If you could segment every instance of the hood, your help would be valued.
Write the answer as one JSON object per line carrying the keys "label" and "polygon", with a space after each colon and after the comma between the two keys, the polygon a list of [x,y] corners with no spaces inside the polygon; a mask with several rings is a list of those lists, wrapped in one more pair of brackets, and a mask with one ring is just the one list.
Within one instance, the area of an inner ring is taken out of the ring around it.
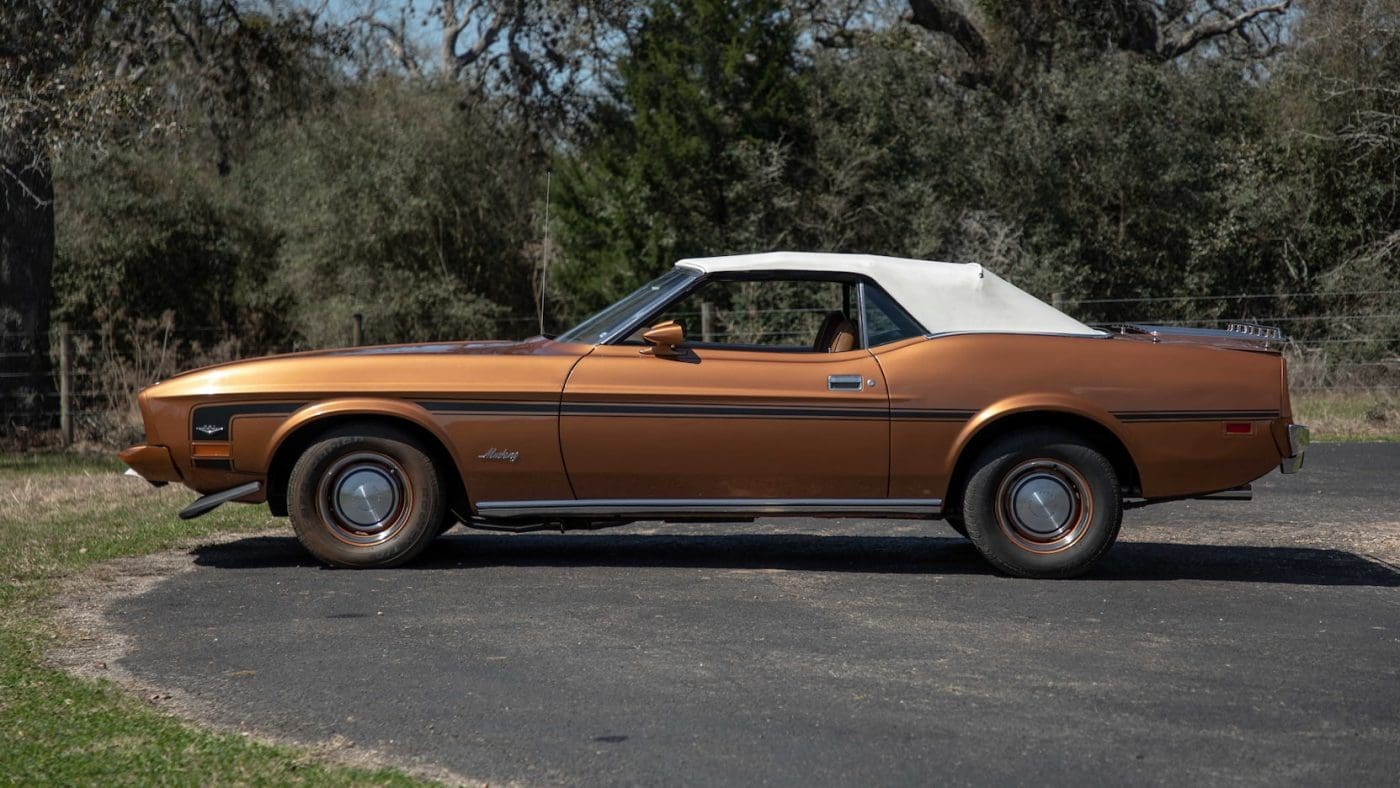
{"label": "hood", "polygon": [[551,354],[573,347],[542,336],[537,336],[522,340],[487,340],[393,344],[301,351],[234,360],[186,370],[169,377],[165,381],[173,381],[190,375],[244,365],[257,364],[265,362],[340,357],[392,356],[396,357],[462,355],[528,355]]}
{"label": "hood", "polygon": [[590,351],[592,346],[557,342],[542,336],[519,341],[442,342],[358,347],[284,354],[227,362],[181,373],[146,389],[154,397],[258,397],[279,398],[291,395],[318,397],[344,395],[398,395],[480,391],[532,389],[537,378],[547,390],[562,367],[565,374],[575,360]]}

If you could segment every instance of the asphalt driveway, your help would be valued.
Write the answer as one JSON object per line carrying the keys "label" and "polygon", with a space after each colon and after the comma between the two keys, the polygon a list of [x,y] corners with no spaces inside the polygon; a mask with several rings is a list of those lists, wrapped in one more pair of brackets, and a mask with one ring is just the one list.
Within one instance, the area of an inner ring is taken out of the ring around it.
{"label": "asphalt driveway", "polygon": [[142,680],[188,693],[216,722],[305,741],[342,740],[493,783],[650,784],[902,784],[944,782],[1392,784],[1400,767],[1400,444],[1314,446],[1303,475],[1265,479],[1252,503],[1178,503],[1130,512],[1119,544],[1092,575],[1075,581],[1022,581],[998,576],[945,525],[911,522],[794,520],[722,525],[643,525],[591,533],[503,535],[454,530],[414,568],[384,571],[334,571],[313,564],[290,536],[254,538],[195,550],[196,567],[116,605],[110,617],[133,640],[122,666]]}

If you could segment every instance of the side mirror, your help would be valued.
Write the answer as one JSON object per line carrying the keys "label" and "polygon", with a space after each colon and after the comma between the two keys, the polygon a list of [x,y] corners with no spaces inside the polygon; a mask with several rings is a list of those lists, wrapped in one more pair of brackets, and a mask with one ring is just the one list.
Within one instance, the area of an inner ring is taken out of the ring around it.
{"label": "side mirror", "polygon": [[671,357],[678,354],[677,347],[684,342],[684,329],[677,321],[667,321],[653,326],[642,334],[642,338],[651,346],[642,350],[641,354]]}

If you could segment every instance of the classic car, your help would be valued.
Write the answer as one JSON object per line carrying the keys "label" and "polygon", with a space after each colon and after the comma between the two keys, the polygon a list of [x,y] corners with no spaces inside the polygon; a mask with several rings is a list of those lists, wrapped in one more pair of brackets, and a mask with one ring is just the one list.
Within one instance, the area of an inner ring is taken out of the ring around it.
{"label": "classic car", "polygon": [[274,515],[288,516],[302,545],[325,563],[348,567],[382,567],[408,562],[452,525],[511,531],[600,527],[640,520],[727,522],[779,516],[941,519],[972,542],[997,569],[1022,577],[1067,577],[1085,571],[1114,544],[1125,507],[1197,497],[1250,498],[1249,483],[1279,467],[1286,473],[1300,469],[1309,431],[1293,422],[1279,331],[1246,323],[1218,331],[1127,325],[1102,331],[1073,319],[979,266],[870,256],[785,252],[688,260],[561,335],[514,341],[441,342],[305,352],[227,363],[175,376],[139,394],[147,441],[120,453],[135,473],[156,484],[180,482],[203,495],[180,515],[194,517],[228,501],[266,504]]}

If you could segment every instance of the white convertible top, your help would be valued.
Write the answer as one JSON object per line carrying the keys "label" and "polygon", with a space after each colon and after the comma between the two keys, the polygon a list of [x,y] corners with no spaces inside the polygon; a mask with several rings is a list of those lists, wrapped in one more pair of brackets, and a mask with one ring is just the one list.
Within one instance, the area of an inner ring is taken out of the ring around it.
{"label": "white convertible top", "polygon": [[879,284],[932,334],[971,332],[1026,333],[1098,336],[1102,333],[1068,316],[976,264],[947,263],[869,255],[789,252],[684,259],[675,265],[708,273],[762,271],[800,271],[853,273],[865,275]]}

